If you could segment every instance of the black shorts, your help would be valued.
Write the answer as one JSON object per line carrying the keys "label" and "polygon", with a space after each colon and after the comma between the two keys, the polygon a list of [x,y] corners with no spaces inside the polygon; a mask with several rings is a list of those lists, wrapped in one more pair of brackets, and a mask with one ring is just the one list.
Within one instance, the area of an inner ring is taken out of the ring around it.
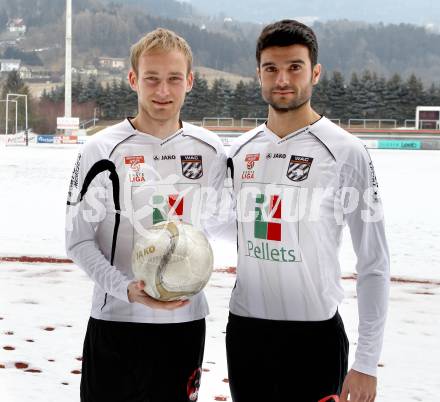
{"label": "black shorts", "polygon": [[205,337],[205,319],[185,323],[167,324],[148,324],[104,321],[90,318],[84,343],[80,392],[82,402],[187,402],[196,400],[200,383]]}
{"label": "black shorts", "polygon": [[[282,402],[318,402],[332,395],[339,395],[347,372],[349,345],[341,317],[338,313],[330,320],[314,322],[280,321],[241,317],[230,313],[227,327],[226,340],[229,382],[233,402],[254,402],[259,401]],[[330,397],[328,401],[334,401]]]}

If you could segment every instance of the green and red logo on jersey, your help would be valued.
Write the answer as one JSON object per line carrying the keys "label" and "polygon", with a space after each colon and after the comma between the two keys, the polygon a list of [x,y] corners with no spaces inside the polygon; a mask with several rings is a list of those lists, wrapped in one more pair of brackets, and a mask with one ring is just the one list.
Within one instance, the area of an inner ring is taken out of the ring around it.
{"label": "green and red logo on jersey", "polygon": [[263,206],[265,199],[265,195],[261,194],[256,197],[255,219],[254,228],[254,234],[255,238],[260,239],[277,241],[281,241],[281,213],[282,203],[279,195],[271,195],[270,200],[268,214],[272,221],[265,221],[263,214]]}
{"label": "green and red logo on jersey", "polygon": [[168,220],[177,219],[181,220],[183,216],[184,210],[184,197],[178,194],[171,194],[166,196],[160,195],[153,195],[153,224],[154,224]]}
{"label": "green and red logo on jersey", "polygon": [[287,248],[280,244],[282,241],[282,226],[286,224],[282,222],[282,200],[281,195],[274,195],[266,196],[263,194],[258,194],[255,199],[255,219],[253,229],[254,241],[250,240],[247,241],[247,256],[254,258],[277,262],[294,262],[296,259],[295,254],[295,250]]}

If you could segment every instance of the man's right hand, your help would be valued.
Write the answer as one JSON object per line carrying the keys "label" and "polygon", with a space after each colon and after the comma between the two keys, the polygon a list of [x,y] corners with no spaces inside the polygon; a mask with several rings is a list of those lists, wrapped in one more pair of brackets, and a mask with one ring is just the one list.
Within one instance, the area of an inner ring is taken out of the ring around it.
{"label": "man's right hand", "polygon": [[137,302],[138,303],[143,304],[151,308],[159,309],[172,310],[186,306],[189,302],[189,300],[165,301],[160,301],[153,298],[144,292],[145,285],[143,281],[132,281],[128,286],[128,298],[131,303]]}

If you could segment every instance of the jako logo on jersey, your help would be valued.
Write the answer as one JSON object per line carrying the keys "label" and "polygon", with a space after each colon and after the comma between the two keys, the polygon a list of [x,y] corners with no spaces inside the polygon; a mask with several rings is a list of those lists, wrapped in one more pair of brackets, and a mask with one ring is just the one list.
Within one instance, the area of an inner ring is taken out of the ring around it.
{"label": "jako logo on jersey", "polygon": [[313,160],[313,158],[301,156],[292,155],[289,164],[286,175],[291,180],[297,182],[302,181],[307,179]]}
{"label": "jako logo on jersey", "polygon": [[286,158],[286,154],[276,153],[267,153],[266,155],[266,159],[284,159]]}
{"label": "jako logo on jersey", "polygon": [[[281,242],[282,238],[282,225],[281,221],[282,213],[282,201],[280,195],[271,195],[269,205],[266,211],[267,221],[264,218],[263,209],[265,201],[265,194],[259,194],[256,198],[254,230],[254,235],[255,239],[274,241]],[[283,247],[275,247],[266,241],[257,242],[247,241],[247,256],[255,258],[277,262],[291,262],[295,261],[295,253],[293,249],[287,249]]]}
{"label": "jako logo on jersey", "polygon": [[260,159],[260,155],[259,153],[257,154],[247,154],[245,158],[246,166],[247,170],[242,171],[242,179],[253,179],[255,176],[255,171],[251,169],[253,169],[255,165],[255,162],[259,160]]}
{"label": "jako logo on jersey", "polygon": [[203,176],[202,155],[181,155],[182,174],[187,178],[195,180],[200,178]]}
{"label": "jako logo on jersey", "polygon": [[145,182],[145,180],[144,173],[140,171],[141,169],[141,164],[144,164],[144,157],[145,156],[142,155],[138,156],[128,156],[124,157],[124,162],[125,164],[130,166],[130,167],[131,172],[129,174],[129,178],[130,182]]}
{"label": "jako logo on jersey", "polygon": [[174,155],[156,155],[152,158],[156,161],[161,160],[175,160],[176,158],[176,156]]}
{"label": "jako logo on jersey", "polygon": [[169,218],[180,219],[182,218],[184,210],[184,197],[177,194],[171,194],[166,196],[160,195],[153,195],[153,224],[159,223],[169,219]]}

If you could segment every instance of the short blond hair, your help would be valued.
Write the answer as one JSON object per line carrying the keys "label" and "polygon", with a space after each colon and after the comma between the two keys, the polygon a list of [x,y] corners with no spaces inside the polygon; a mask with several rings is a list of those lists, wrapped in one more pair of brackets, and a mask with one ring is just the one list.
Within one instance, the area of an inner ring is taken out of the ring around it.
{"label": "short blond hair", "polygon": [[177,50],[183,53],[187,60],[188,68],[188,73],[191,71],[192,67],[193,58],[191,49],[186,40],[170,30],[162,28],[158,28],[144,35],[138,42],[131,46],[130,53],[130,57],[131,67],[136,74],[138,74],[138,64],[140,56],[145,52],[149,52],[158,50],[167,51]]}

